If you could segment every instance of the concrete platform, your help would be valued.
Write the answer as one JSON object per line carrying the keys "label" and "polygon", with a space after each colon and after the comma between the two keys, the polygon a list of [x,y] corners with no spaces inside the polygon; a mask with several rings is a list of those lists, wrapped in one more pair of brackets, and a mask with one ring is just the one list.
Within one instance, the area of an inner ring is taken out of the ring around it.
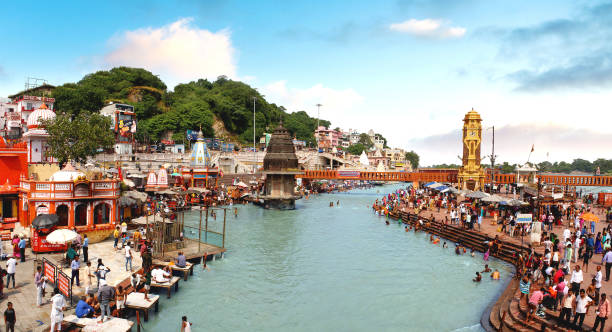
{"label": "concrete platform", "polygon": [[74,315],[70,315],[65,317],[63,321],[77,326],[82,328],[82,332],[91,331],[89,332],[97,331],[101,331],[126,332],[131,331],[132,327],[134,324],[133,322],[122,318],[113,317],[109,320],[106,320],[102,323],[98,323],[98,318],[79,318]]}
{"label": "concrete platform", "polygon": [[155,312],[158,312],[159,302],[160,295],[151,294],[147,294],[150,301],[144,300],[144,293],[137,292],[133,292],[129,294],[128,293],[125,305],[127,309],[128,308],[138,311],[143,311],[144,315],[144,321],[148,321],[149,313],[150,309],[154,308]]}

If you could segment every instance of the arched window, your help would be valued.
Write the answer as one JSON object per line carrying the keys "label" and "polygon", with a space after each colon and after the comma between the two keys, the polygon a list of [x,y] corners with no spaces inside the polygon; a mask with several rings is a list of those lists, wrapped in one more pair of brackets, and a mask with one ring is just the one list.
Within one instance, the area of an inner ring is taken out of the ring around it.
{"label": "arched window", "polygon": [[37,216],[43,214],[48,214],[49,212],[49,210],[47,206],[45,205],[39,205],[36,209],[36,214]]}
{"label": "arched window", "polygon": [[111,209],[109,204],[103,203],[101,203],[96,206],[94,210],[94,224],[106,224],[110,222],[110,213]]}
{"label": "arched window", "polygon": [[63,204],[56,207],[56,214],[59,218],[58,222],[58,226],[68,226],[68,221],[69,209],[67,205]]}
{"label": "arched window", "polygon": [[75,209],[75,213],[74,211],[75,217],[75,226],[86,226],[87,224],[87,204],[79,204]]}

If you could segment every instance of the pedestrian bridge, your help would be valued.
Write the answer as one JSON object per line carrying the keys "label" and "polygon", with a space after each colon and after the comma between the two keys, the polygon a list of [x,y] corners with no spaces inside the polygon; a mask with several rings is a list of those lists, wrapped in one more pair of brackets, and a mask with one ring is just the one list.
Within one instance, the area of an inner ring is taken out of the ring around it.
{"label": "pedestrian bridge", "polygon": [[[307,170],[303,173],[295,176],[304,179],[355,180],[399,182],[444,182],[457,183],[457,172],[393,172],[357,171],[329,170]],[[612,176],[582,176],[560,175],[535,175],[543,184],[570,186],[612,186]],[[493,174],[493,182],[496,184],[509,184],[516,183],[516,174]],[[491,183],[491,174],[487,174],[485,183]],[[521,182],[525,182],[526,175],[521,175]]]}

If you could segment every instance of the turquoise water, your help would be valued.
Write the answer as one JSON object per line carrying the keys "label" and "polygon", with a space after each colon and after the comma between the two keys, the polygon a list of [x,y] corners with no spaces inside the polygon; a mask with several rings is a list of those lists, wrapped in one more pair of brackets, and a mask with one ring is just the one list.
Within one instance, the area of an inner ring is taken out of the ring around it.
{"label": "turquoise water", "polygon": [[[487,274],[479,284],[471,282],[475,272],[484,267],[482,254],[455,256],[452,244],[446,249],[430,244],[425,233],[407,233],[396,223],[386,226],[383,218],[372,214],[371,206],[374,200],[399,186],[386,186],[372,189],[322,195],[299,201],[295,211],[264,210],[255,206],[239,206],[239,217],[228,216],[226,245],[228,249],[224,259],[209,263],[210,271],[203,272],[200,265],[196,266],[194,276],[180,286],[179,292],[170,299],[162,298],[159,310],[144,327],[146,331],[178,331],[181,316],[186,315],[194,324],[194,331],[471,331],[480,331],[479,320],[485,308],[503,289],[510,275],[510,265],[500,261],[490,260],[488,265],[501,270],[503,281],[491,281]],[[338,200],[341,206],[330,208],[328,202]],[[189,219],[196,225],[198,216],[194,212]]]}

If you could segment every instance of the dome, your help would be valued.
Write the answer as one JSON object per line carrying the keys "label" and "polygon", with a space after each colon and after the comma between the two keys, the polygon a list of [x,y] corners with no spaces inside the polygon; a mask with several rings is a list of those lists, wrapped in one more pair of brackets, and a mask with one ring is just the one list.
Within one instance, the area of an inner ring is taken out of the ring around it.
{"label": "dome", "polygon": [[40,107],[32,112],[29,116],[27,122],[27,126],[29,129],[34,128],[36,128],[40,126],[40,120],[46,120],[53,119],[57,116],[56,115],[52,110],[48,109],[46,105],[43,103]]}
{"label": "dome", "polygon": [[68,181],[73,181],[80,177],[82,177],[86,175],[84,173],[77,170],[76,170],[69,162],[63,169],[54,173],[49,179],[49,181],[63,182]]}

